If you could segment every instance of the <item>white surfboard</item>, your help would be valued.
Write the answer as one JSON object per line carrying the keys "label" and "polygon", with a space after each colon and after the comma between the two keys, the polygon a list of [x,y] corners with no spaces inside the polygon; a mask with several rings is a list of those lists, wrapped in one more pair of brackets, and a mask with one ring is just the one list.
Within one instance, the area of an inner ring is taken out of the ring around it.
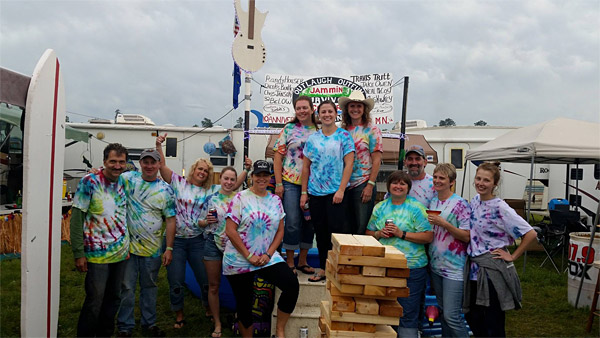
{"label": "white surfboard", "polygon": [[23,144],[23,216],[21,270],[21,335],[25,337],[57,336],[60,282],[60,248],[62,197],[62,188],[65,128],[65,105],[63,81],[60,70],[60,65],[53,50],[47,49],[35,67],[28,90],[25,111],[25,122]]}

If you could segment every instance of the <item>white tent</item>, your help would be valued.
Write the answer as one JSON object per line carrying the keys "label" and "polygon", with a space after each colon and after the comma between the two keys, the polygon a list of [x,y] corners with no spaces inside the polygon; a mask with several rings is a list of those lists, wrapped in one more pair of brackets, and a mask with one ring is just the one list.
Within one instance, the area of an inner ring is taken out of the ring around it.
{"label": "white tent", "polygon": [[479,147],[472,150],[467,150],[466,159],[471,161],[496,160],[507,162],[538,163],[591,164],[600,163],[600,124],[563,118],[558,118],[553,120],[514,130],[486,143]]}

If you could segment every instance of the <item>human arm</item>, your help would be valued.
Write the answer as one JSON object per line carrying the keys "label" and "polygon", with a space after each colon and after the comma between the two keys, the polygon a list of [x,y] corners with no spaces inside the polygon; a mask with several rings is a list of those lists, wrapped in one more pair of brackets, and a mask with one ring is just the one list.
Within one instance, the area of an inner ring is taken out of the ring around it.
{"label": "human arm", "polygon": [[276,181],[275,194],[282,198],[284,193],[283,184],[282,172],[283,168],[283,155],[276,151],[275,150],[273,164],[275,180]]}
{"label": "human arm", "polygon": [[252,165],[252,160],[247,157],[249,156],[245,156],[244,165],[244,170],[237,176],[237,180],[235,186],[234,184],[233,190],[237,190],[244,182],[247,178],[248,177],[248,173],[251,169]]}
{"label": "human arm", "polygon": [[397,237],[402,239],[408,241],[419,244],[423,244],[432,243],[434,236],[432,231],[414,232],[407,232],[401,229],[394,224],[390,223],[383,229],[383,233],[389,234],[389,237]]}
{"label": "human arm", "polygon": [[379,150],[371,153],[371,157],[372,163],[371,171],[368,182],[361,194],[362,203],[366,203],[370,201],[372,197],[372,194],[374,186],[371,182],[375,183],[379,170],[381,163],[381,158],[382,154]]}
{"label": "human arm", "polygon": [[284,223],[283,218],[279,221],[279,226],[277,231],[274,237],[273,241],[267,250],[267,252],[262,254],[259,258],[258,265],[264,265],[270,261],[272,256],[275,252],[281,243],[283,239],[284,233]]}
{"label": "human arm", "polygon": [[302,209],[307,202],[308,200],[307,188],[310,172],[311,160],[306,156],[304,156],[303,161],[303,165],[301,177],[301,191],[300,206]]}
{"label": "human arm", "polygon": [[168,266],[172,260],[172,252],[173,248],[176,229],[176,220],[174,216],[166,218],[166,248],[167,248],[163,254],[163,258],[162,261],[164,266]]}
{"label": "human arm", "polygon": [[344,195],[344,193],[350,179],[352,173],[354,158],[354,151],[345,154],[343,159],[344,163],[344,167],[341,181],[340,185],[338,189],[335,193],[333,199],[333,204],[338,204],[342,202]]}
{"label": "human arm", "polygon": [[85,217],[85,213],[78,208],[73,207],[71,212],[70,229],[70,236],[72,249],[75,260],[75,265],[78,271],[83,272],[87,272],[87,260],[85,256],[84,248],[83,227]]}
{"label": "human arm", "polygon": [[507,250],[501,249],[494,249],[491,253],[497,255],[493,258],[499,259],[503,259],[508,262],[516,261],[524,252],[529,245],[531,243],[537,238],[537,234],[533,228],[526,233],[523,236],[519,245],[511,255]]}
{"label": "human arm", "polygon": [[428,215],[428,219],[429,223],[435,226],[439,226],[443,228],[449,232],[453,237],[463,242],[468,243],[470,240],[470,231],[468,230],[459,229],[450,223],[445,219],[439,215]]}
{"label": "human arm", "polygon": [[164,135],[158,135],[155,142],[156,148],[161,158],[160,161],[161,164],[159,169],[161,176],[166,183],[170,184],[171,182],[172,175],[172,171],[166,164],[166,162],[164,154],[162,148],[162,143],[166,140],[167,134],[166,132]]}

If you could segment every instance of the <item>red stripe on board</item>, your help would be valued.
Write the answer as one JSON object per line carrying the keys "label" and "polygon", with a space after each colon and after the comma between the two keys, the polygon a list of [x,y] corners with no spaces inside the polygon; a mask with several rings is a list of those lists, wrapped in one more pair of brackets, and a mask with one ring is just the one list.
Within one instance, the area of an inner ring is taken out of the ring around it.
{"label": "red stripe on board", "polygon": [[47,337],[51,337],[51,299],[52,291],[51,293],[52,283],[51,277],[52,269],[52,246],[53,224],[53,202],[55,158],[56,134],[57,111],[59,84],[59,77],[60,65],[58,59],[56,61],[55,84],[54,95],[53,114],[52,135],[51,152],[50,175],[50,187],[49,220],[48,256],[48,279],[47,283],[48,287],[47,294]]}

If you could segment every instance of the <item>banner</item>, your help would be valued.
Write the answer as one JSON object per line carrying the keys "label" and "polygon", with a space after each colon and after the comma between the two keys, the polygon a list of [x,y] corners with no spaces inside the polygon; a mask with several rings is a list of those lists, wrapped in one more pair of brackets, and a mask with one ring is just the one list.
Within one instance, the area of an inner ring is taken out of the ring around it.
{"label": "banner", "polygon": [[[352,91],[359,90],[363,92],[367,98],[373,98],[376,104],[370,114],[373,123],[378,125],[394,123],[393,104],[393,92],[392,88],[393,78],[391,73],[373,73],[364,75],[336,76],[322,76],[318,77],[272,74],[265,74],[265,88],[263,92],[263,122],[282,124],[294,119],[294,112],[293,101],[299,96],[305,95],[311,97],[316,108],[322,101],[331,100],[338,105],[339,98],[349,96]],[[341,116],[336,120],[341,121]],[[341,113],[338,106],[338,113]]]}

